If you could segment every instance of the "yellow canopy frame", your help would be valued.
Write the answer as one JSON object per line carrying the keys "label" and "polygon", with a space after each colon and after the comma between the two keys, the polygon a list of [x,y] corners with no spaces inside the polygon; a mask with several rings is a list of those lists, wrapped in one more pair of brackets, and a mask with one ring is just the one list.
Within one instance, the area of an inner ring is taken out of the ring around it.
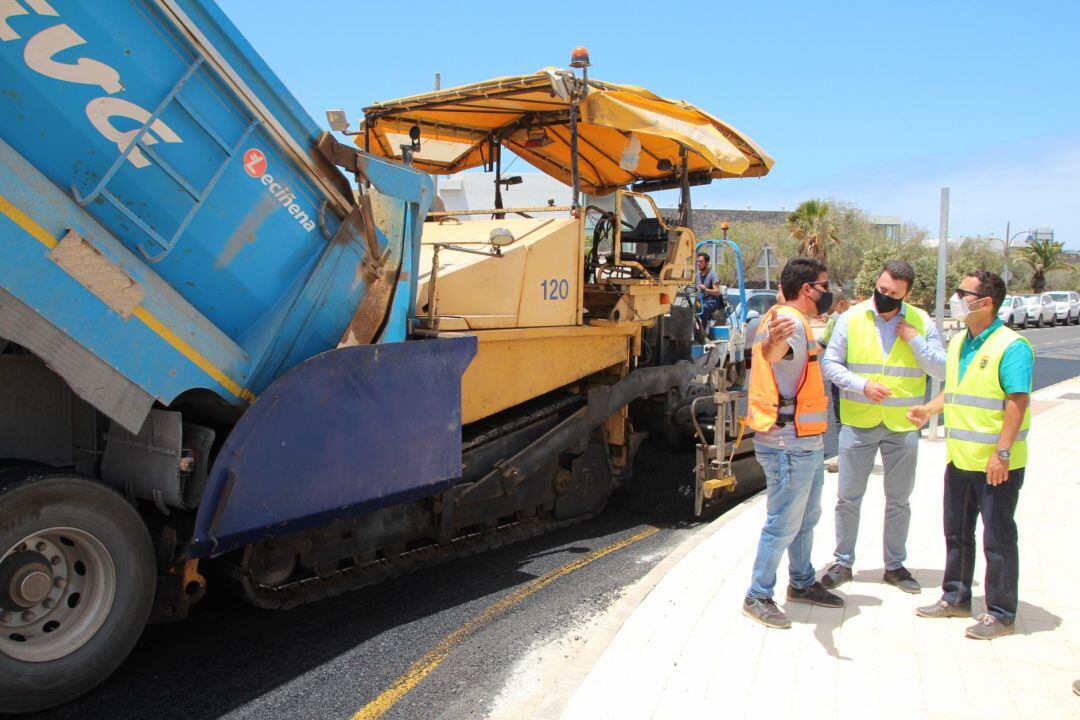
{"label": "yellow canopy frame", "polygon": [[413,166],[434,174],[448,174],[495,164],[500,147],[505,147],[539,169],[565,183],[572,184],[573,145],[571,111],[577,111],[577,151],[580,191],[600,196],[631,184],[676,186],[682,177],[697,185],[715,178],[765,176],[774,164],[772,158],[740,131],[687,102],[662,98],[641,88],[579,78],[569,71],[548,69],[529,75],[509,77],[382,102],[364,108],[364,122],[354,142],[373,155],[399,159],[413,127],[420,129],[420,150],[412,156]]}

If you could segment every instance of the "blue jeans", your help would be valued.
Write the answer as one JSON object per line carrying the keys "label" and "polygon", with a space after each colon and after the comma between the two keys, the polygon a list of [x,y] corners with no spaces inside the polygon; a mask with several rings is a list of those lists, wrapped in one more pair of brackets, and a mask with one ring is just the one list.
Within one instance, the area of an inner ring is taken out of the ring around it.
{"label": "blue jeans", "polygon": [[704,295],[702,299],[702,317],[704,324],[708,325],[713,319],[713,313],[721,308],[721,302],[718,298],[708,295]]}
{"label": "blue jeans", "polygon": [[880,451],[884,470],[883,487],[886,500],[883,539],[883,559],[886,570],[895,570],[901,567],[906,559],[906,542],[910,526],[911,512],[909,501],[915,482],[919,435],[918,431],[894,432],[882,424],[874,428],[859,428],[847,425],[842,426],[839,433],[839,464],[838,495],[835,513],[836,539],[835,562],[852,569],[855,561],[855,549],[859,526],[861,505],[874,465],[875,456]]}
{"label": "blue jeans", "polygon": [[821,515],[821,497],[824,480],[824,453],[822,449],[807,451],[759,446],[754,451],[766,477],[767,505],[767,518],[761,534],[748,598],[771,599],[775,589],[777,568],[786,549],[789,556],[789,576],[792,587],[800,590],[815,583],[815,571],[811,561],[813,531]]}

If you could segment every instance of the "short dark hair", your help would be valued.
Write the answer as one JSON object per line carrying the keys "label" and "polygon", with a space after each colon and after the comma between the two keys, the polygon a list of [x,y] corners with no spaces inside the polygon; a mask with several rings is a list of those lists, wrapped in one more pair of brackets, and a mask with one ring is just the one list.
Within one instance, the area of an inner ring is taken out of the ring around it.
{"label": "short dark hair", "polygon": [[798,256],[790,259],[785,265],[780,276],[780,283],[785,300],[789,302],[795,300],[803,284],[815,282],[820,274],[829,270],[823,261],[815,258],[804,256]]}
{"label": "short dark hair", "polygon": [[903,260],[891,260],[885,263],[880,274],[887,273],[894,279],[906,282],[908,292],[912,288],[915,276],[915,272],[912,266],[907,262]]}
{"label": "short dark hair", "polygon": [[707,262],[711,262],[711,259],[709,255],[705,252],[699,252],[696,257],[705,258]]}
{"label": "short dark hair", "polygon": [[1000,308],[1006,295],[1006,290],[1005,283],[1002,277],[993,272],[985,270],[976,270],[966,274],[967,277],[971,277],[979,281],[979,291],[982,295],[990,297],[993,302],[993,308],[995,315]]}

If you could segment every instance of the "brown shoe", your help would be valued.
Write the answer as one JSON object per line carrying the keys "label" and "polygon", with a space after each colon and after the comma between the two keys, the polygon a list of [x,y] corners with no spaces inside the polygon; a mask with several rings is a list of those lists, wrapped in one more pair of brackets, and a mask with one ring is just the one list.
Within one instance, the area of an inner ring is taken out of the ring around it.
{"label": "brown shoe", "polygon": [[930,618],[971,617],[971,605],[954,605],[944,600],[940,600],[933,604],[917,608],[916,613],[919,617]]}
{"label": "brown shoe", "polygon": [[1007,624],[988,613],[984,613],[977,618],[976,624],[967,628],[965,632],[966,637],[974,639],[989,640],[1006,635],[1012,634],[1015,629],[1013,624]]}

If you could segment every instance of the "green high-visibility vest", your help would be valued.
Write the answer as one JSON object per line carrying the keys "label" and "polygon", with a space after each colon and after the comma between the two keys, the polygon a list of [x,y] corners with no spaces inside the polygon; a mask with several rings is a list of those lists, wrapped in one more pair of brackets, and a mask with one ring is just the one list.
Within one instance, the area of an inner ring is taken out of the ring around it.
{"label": "green high-visibility vest", "polygon": [[[972,359],[961,380],[959,376],[960,355],[967,332],[960,332],[950,342],[947,361],[944,410],[948,461],[958,468],[964,470],[984,472],[991,457],[995,452],[1004,421],[1007,395],[1001,386],[999,371],[1002,358],[1006,349],[1017,339],[1030,346],[1029,340],[1003,325],[993,332]],[[1030,407],[1025,413],[1018,435],[1010,450],[1009,470],[1025,467],[1027,458],[1027,437],[1030,426]]]}
{"label": "green high-visibility vest", "polygon": [[[860,392],[842,391],[840,403],[841,424],[862,428],[873,428],[883,423],[889,429],[898,432],[914,431],[917,427],[907,419],[906,414],[912,407],[923,404],[926,390],[926,375],[907,342],[897,337],[887,357],[883,357],[883,352],[875,321],[875,312],[870,300],[851,308],[847,324],[846,366],[851,372],[867,380],[880,383],[891,391],[892,395],[880,403],[873,403]],[[925,337],[931,319],[924,311],[904,303],[901,310],[904,319]]]}

